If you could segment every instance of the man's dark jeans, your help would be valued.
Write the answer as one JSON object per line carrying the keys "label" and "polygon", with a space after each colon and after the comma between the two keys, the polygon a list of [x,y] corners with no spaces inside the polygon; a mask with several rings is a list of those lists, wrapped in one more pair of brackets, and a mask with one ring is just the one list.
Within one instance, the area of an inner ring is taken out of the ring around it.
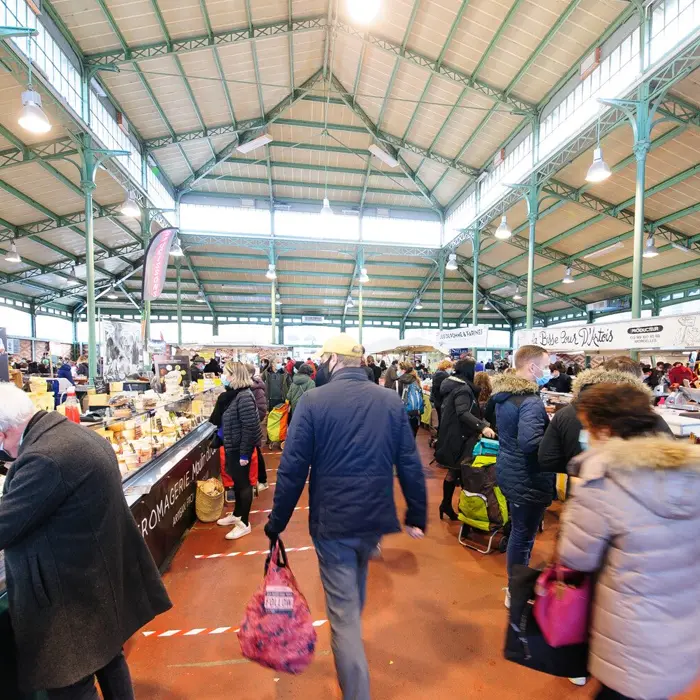
{"label": "man's dark jeans", "polygon": [[538,529],[546,509],[544,505],[534,504],[511,504],[510,513],[512,530],[508,541],[507,552],[507,568],[509,579],[514,565],[528,565]]}

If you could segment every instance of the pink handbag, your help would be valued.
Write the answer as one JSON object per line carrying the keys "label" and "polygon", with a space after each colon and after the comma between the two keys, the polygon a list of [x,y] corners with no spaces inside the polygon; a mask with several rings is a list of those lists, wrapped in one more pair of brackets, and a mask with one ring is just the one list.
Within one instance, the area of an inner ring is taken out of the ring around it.
{"label": "pink handbag", "polygon": [[547,643],[554,648],[587,642],[589,634],[589,622],[592,594],[591,574],[575,571],[558,564],[552,564],[543,571],[538,578],[535,588],[534,616]]}
{"label": "pink handbag", "polygon": [[247,605],[245,616],[238,633],[239,642],[244,657],[274,670],[295,674],[301,673],[313,660],[317,637],[308,604],[298,587],[288,563],[282,542],[278,540],[267,559],[263,583]]}

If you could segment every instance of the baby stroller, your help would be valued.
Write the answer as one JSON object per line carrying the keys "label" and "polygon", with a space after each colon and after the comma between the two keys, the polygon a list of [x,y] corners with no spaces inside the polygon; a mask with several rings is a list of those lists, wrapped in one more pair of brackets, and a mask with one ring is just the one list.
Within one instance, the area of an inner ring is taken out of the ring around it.
{"label": "baby stroller", "polygon": [[[462,524],[459,531],[458,540],[460,544],[483,554],[490,554],[494,549],[494,542],[498,534],[502,535],[497,546],[498,552],[505,553],[511,528],[506,500],[496,482],[496,460],[498,452],[498,441],[482,438],[473,451],[473,461],[469,464],[462,464],[462,490],[460,496],[458,518]],[[485,533],[489,536],[487,547],[484,549],[467,537],[473,529]]]}

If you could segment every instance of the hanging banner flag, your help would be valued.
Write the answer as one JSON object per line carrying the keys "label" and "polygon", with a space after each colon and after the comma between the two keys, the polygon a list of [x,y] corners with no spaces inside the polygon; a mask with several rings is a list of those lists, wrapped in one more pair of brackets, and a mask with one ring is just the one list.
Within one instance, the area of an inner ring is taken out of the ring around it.
{"label": "hanging banner flag", "polygon": [[436,337],[437,345],[448,349],[469,347],[472,348],[478,347],[485,348],[487,344],[488,334],[488,326],[482,325],[476,326],[467,326],[454,329],[439,331]]}
{"label": "hanging banner flag", "polygon": [[675,316],[657,317],[618,322],[606,324],[544,328],[521,330],[516,333],[516,347],[532,344],[539,345],[551,352],[594,352],[611,350],[620,351],[662,349],[700,349],[700,313]]}
{"label": "hanging banner flag", "polygon": [[163,290],[168,266],[171,245],[177,233],[178,228],[166,228],[161,230],[151,239],[144,259],[142,297],[143,301],[152,301],[158,299]]}

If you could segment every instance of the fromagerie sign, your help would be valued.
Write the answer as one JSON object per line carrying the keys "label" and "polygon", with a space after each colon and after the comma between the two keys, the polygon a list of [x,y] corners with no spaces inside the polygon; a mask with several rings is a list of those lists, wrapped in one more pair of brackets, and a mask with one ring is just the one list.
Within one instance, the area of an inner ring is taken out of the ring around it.
{"label": "fromagerie sign", "polygon": [[516,342],[518,347],[529,344],[539,345],[553,352],[593,352],[613,350],[618,351],[640,350],[660,348],[667,349],[697,349],[700,345],[700,314],[685,315],[642,319],[606,324],[531,329],[518,331],[516,335]]}
{"label": "fromagerie sign", "polygon": [[437,334],[437,344],[442,347],[447,348],[478,347],[485,348],[487,343],[488,326],[469,326],[442,331]]}

